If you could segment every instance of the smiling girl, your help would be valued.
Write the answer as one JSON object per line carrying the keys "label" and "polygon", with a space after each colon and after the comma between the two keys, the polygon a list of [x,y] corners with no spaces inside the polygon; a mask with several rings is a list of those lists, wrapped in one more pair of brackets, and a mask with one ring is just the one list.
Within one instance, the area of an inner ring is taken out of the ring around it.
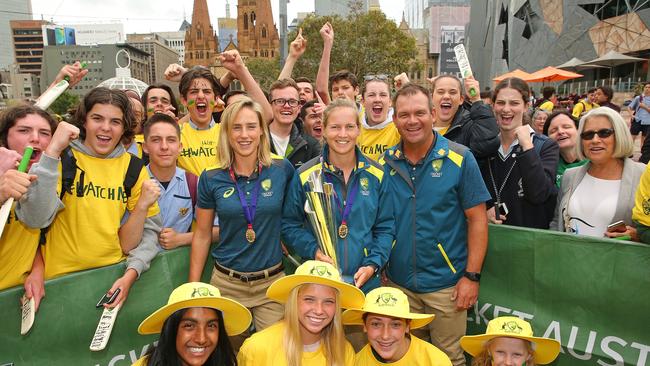
{"label": "smiling girl", "polygon": [[538,134],[528,125],[523,125],[523,118],[529,106],[530,89],[524,81],[518,78],[508,78],[501,81],[496,87],[493,94],[494,112],[500,131],[500,146],[497,153],[482,162],[481,171],[493,201],[493,205],[488,211],[488,219],[493,223],[535,228],[547,229],[552,218],[557,192],[555,181],[559,152],[557,143],[545,136]]}

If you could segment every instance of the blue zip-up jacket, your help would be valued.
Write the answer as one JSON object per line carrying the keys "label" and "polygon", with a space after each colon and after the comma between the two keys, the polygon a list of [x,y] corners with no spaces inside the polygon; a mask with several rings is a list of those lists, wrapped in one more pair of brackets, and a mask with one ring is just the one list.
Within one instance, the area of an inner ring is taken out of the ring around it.
{"label": "blue zip-up jacket", "polygon": [[[339,264],[344,275],[353,276],[360,267],[373,264],[379,270],[387,263],[394,236],[393,202],[388,195],[387,186],[384,180],[385,175],[381,166],[365,156],[356,147],[357,166],[352,173],[346,186],[341,170],[328,163],[328,148],[325,144],[322,156],[311,160],[303,165],[292,182],[285,200],[283,214],[282,237],[284,243],[292,248],[303,258],[314,258],[318,245],[304,212],[306,193],[309,189],[307,180],[312,171],[322,169],[328,178],[324,182],[328,181],[333,183],[337,197],[349,197],[349,190],[356,184],[358,191],[347,221],[349,233],[345,239],[338,238],[337,252]],[[380,286],[380,284],[378,272],[361,288],[366,292]],[[341,224],[343,208],[334,203],[337,228]]]}
{"label": "blue zip-up jacket", "polygon": [[401,143],[386,151],[379,163],[384,165],[385,179],[389,184],[390,194],[394,202],[395,211],[396,241],[391,253],[387,270],[388,277],[397,284],[417,293],[428,293],[454,286],[463,274],[467,263],[467,225],[464,211],[489,200],[490,196],[485,186],[475,158],[468,148],[446,139],[436,132],[434,145],[423,159],[415,164],[408,162],[403,153]]}

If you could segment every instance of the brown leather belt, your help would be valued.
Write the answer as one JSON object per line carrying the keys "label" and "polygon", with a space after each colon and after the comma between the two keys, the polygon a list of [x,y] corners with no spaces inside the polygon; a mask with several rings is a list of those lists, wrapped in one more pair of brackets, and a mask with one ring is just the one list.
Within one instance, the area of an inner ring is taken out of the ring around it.
{"label": "brown leather belt", "polygon": [[243,273],[232,270],[227,268],[220,265],[216,262],[214,262],[215,269],[222,273],[246,283],[259,280],[268,278],[284,271],[284,267],[282,263],[281,263],[276,267],[270,270],[267,270],[249,273]]}

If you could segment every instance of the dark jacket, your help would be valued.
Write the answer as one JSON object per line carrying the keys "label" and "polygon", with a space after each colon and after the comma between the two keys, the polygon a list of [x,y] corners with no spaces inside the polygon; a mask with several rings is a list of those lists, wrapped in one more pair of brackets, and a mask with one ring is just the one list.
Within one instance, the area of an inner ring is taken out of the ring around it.
{"label": "dark jacket", "polygon": [[498,135],[499,131],[494,115],[490,107],[480,101],[471,104],[467,103],[461,105],[444,137],[450,140],[463,145],[469,148],[477,160],[480,160],[493,155],[497,152],[500,143]]}
{"label": "dark jacket", "polygon": [[[298,169],[301,165],[314,158],[320,155],[321,151],[320,143],[312,137],[308,135],[300,133],[297,126],[294,124],[291,130],[289,142],[285,158],[290,161],[294,168]],[[275,145],[271,142],[271,152],[276,154]]]}
{"label": "dark jacket", "polygon": [[[531,228],[547,229],[553,217],[558,190],[555,184],[557,166],[559,155],[559,147],[555,141],[543,135],[535,134],[532,142],[540,148],[534,148],[523,152],[520,146],[516,145],[508,156],[504,159],[498,152],[481,163],[481,171],[486,185],[493,201],[488,203],[488,208],[492,207],[496,198],[495,188],[500,189],[505,179],[506,182],[500,195],[500,202],[505,203],[508,209],[508,213],[503,224]],[[512,171],[508,174],[512,166]]]}

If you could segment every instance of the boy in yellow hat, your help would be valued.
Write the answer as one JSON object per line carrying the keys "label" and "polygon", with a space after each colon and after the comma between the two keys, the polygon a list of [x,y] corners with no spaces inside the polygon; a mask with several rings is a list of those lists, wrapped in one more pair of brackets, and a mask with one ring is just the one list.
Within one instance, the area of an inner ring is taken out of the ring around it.
{"label": "boy in yellow hat", "polygon": [[169,365],[176,364],[180,361],[182,365],[236,365],[236,358],[228,337],[240,334],[249,327],[252,319],[251,313],[247,308],[235,301],[221,296],[219,289],[209,284],[198,282],[190,282],[180,286],[171,293],[167,304],[156,311],[144,320],[137,329],[140,334],[160,334],[157,346],[153,348],[142,358],[135,362],[132,366]]}
{"label": "boy in yellow hat", "polygon": [[283,320],[255,334],[246,340],[240,349],[237,359],[239,366],[273,365],[278,366],[292,365],[313,366],[337,366],[352,365],[354,358],[354,351],[350,343],[346,341],[341,320],[340,307],[355,308],[361,306],[364,300],[361,290],[342,281],[337,269],[329,263],[309,260],[297,268],[295,274],[278,279],[267,289],[267,297],[285,304],[285,314]]}
{"label": "boy in yellow hat", "polygon": [[534,337],[532,329],[529,323],[517,317],[505,316],[489,320],[485,334],[461,337],[460,346],[468,353],[473,356],[472,366],[531,366],[549,364],[556,359],[560,351],[560,344],[557,340],[546,338]]}
{"label": "boy in yellow hat", "polygon": [[366,366],[390,364],[394,366],[418,365],[451,366],[451,362],[446,354],[431,344],[420,339],[410,334],[410,330],[423,327],[433,320],[435,315],[411,313],[407,296],[400,289],[389,287],[380,287],[370,291],[366,296],[363,308],[346,310],[343,314],[343,323],[347,325],[363,325],[369,343],[355,356],[355,366]]}

